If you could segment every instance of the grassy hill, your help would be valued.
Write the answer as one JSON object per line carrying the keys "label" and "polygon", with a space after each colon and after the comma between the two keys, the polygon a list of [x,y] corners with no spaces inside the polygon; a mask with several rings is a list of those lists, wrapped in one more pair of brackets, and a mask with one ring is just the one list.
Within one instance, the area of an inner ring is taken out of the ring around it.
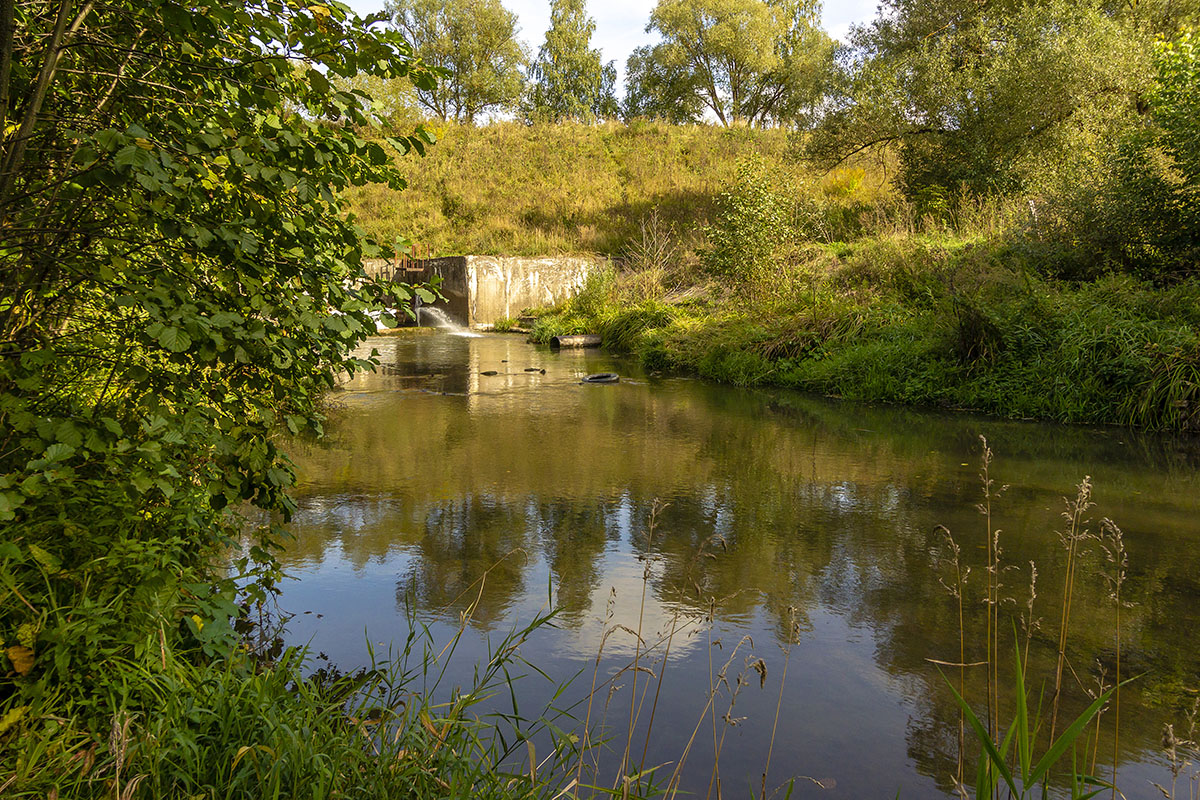
{"label": "grassy hill", "polygon": [[739,161],[753,156],[762,160],[781,184],[844,195],[848,185],[863,199],[888,192],[883,174],[856,166],[827,177],[806,167],[790,155],[796,148],[787,131],[681,126],[639,122],[631,125],[526,125],[514,122],[480,127],[448,125],[439,130],[439,141],[424,158],[405,158],[402,163],[409,177],[409,189],[399,193],[380,186],[355,190],[345,195],[352,211],[369,234],[388,243],[401,234],[441,255],[470,253],[524,255],[576,252],[621,253],[640,233],[642,223],[656,210],[659,224],[675,230],[686,251],[698,240],[698,229],[713,217],[717,195],[733,180]]}

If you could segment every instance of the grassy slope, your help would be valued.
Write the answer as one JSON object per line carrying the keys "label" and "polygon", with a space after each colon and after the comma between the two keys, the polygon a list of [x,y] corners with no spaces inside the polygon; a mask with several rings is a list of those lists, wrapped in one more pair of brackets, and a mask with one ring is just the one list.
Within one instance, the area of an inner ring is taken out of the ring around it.
{"label": "grassy slope", "polygon": [[440,140],[423,160],[405,160],[410,187],[403,194],[372,186],[346,195],[351,207],[368,233],[386,242],[400,233],[442,255],[467,253],[529,255],[571,252],[618,253],[652,207],[657,207],[664,220],[688,229],[709,219],[717,193],[733,176],[738,159],[752,152],[783,168],[789,139],[783,131],[725,131],[705,126],[679,127],[648,123],[631,126],[536,125],[504,123],[479,128],[448,126],[440,131]]}

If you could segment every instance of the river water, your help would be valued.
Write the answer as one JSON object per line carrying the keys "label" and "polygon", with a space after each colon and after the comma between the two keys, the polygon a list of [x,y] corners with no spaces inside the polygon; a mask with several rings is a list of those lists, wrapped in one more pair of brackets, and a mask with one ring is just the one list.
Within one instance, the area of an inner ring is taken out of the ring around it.
{"label": "river water", "polygon": [[[535,715],[553,699],[554,683],[579,675],[554,703],[583,719],[593,678],[592,724],[603,721],[614,738],[593,780],[610,785],[628,740],[631,692],[637,692],[633,763],[660,767],[664,781],[692,739],[681,787],[703,797],[709,792],[717,748],[722,797],[757,794],[769,749],[768,791],[797,776],[797,796],[834,798],[953,797],[959,715],[942,671],[958,685],[959,670],[932,661],[959,662],[958,607],[946,526],[962,550],[965,661],[985,658],[986,519],[979,513],[981,434],[995,451],[993,519],[1002,549],[1000,707],[1011,720],[1013,636],[1026,643],[1031,560],[1038,567],[1029,670],[1031,693],[1053,678],[1064,590],[1063,509],[1085,475],[1094,487],[1091,530],[1106,516],[1122,528],[1129,559],[1121,615],[1122,677],[1140,676],[1121,691],[1118,782],[1127,797],[1159,797],[1149,781],[1170,782],[1160,744],[1163,723],[1181,723],[1200,681],[1200,444],[1109,428],[1063,427],[832,401],[783,391],[746,390],[641,373],[635,364],[595,351],[550,351],[513,336],[433,334],[374,338],[382,367],[345,385],[334,396],[325,439],[290,448],[301,474],[295,539],[284,555],[289,639],[342,668],[355,668],[406,639],[410,612],[442,641],[467,624],[442,687],[469,686],[473,667],[507,632],[553,605],[558,616],[522,645],[519,655],[548,675],[516,664],[515,696],[523,715]],[[1085,541],[1072,601],[1063,718],[1086,705],[1088,690],[1115,676],[1115,615],[1099,541]],[[984,668],[970,667],[964,676],[968,697],[980,710],[987,692]],[[1103,717],[1098,774],[1111,772],[1113,713]],[[611,371],[623,375],[617,384],[582,384],[583,375]],[[644,670],[621,670],[637,657]]]}

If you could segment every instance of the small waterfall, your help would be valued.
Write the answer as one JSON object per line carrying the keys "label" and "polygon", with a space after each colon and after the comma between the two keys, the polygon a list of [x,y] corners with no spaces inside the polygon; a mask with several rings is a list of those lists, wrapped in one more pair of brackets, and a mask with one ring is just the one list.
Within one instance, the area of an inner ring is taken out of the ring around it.
{"label": "small waterfall", "polygon": [[423,326],[428,324],[436,328],[444,330],[455,335],[471,337],[475,337],[479,335],[456,323],[441,309],[423,306],[417,309],[417,318],[418,324]]}

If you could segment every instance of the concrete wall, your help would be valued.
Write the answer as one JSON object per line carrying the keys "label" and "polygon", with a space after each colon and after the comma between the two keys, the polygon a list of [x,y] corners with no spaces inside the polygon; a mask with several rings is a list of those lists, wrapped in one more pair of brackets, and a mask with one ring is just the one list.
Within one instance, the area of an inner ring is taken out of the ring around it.
{"label": "concrete wall", "polygon": [[408,282],[429,281],[434,275],[442,278],[441,291],[447,300],[435,304],[461,324],[475,326],[491,325],[498,319],[516,317],[523,309],[555,305],[579,293],[590,274],[607,263],[606,259],[595,256],[547,257],[458,256],[422,260],[414,263],[420,267],[398,270],[392,262],[380,259],[364,260],[368,274],[375,277],[387,277]]}
{"label": "concrete wall", "polygon": [[604,266],[607,260],[596,256],[525,258],[521,257],[467,256],[465,265],[470,311],[469,323],[473,325],[489,325],[499,319],[516,317],[524,309],[556,305],[578,294],[586,282],[588,275]]}

